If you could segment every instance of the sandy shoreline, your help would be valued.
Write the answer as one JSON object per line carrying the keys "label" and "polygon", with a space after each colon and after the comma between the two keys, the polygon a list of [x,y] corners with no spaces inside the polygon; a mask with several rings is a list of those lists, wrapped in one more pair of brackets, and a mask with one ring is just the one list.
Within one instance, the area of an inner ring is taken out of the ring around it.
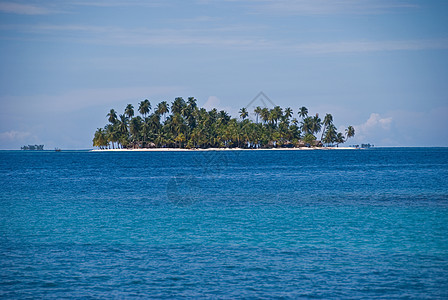
{"label": "sandy shoreline", "polygon": [[298,148],[282,148],[260,149],[253,149],[231,148],[219,148],[197,149],[170,148],[158,148],[136,149],[95,149],[90,151],[95,152],[133,152],[131,151],[138,152],[170,152],[175,151],[173,152],[187,151],[191,152],[198,151],[287,151],[306,150],[304,151],[311,150],[357,150],[360,148],[348,147],[310,147],[312,148],[304,147]]}

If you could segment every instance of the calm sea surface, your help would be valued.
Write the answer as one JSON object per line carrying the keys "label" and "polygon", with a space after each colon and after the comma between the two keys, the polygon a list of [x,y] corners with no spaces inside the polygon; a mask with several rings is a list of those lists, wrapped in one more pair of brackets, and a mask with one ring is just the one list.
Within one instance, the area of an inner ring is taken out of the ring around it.
{"label": "calm sea surface", "polygon": [[379,148],[369,150],[309,151],[141,152],[137,153],[43,152],[0,151],[0,298],[79,298],[83,297],[102,298],[238,298],[242,297],[325,298],[448,298],[448,148]]}

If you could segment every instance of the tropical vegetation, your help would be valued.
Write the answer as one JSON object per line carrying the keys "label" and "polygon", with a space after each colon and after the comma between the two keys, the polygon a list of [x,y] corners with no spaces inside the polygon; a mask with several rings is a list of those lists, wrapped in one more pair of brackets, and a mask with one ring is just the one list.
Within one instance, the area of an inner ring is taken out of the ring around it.
{"label": "tropical vegetation", "polygon": [[[107,115],[108,124],[103,128],[98,128],[94,134],[93,146],[101,148],[184,148],[190,149],[199,148],[265,148],[319,146],[339,145],[356,134],[352,125],[345,130],[345,134],[338,132],[331,114],[326,114],[322,121],[318,114],[309,115],[307,107],[300,107],[297,112],[297,119],[294,115],[293,109],[289,107],[282,109],[279,105],[271,108],[257,106],[253,111],[255,118],[255,122],[250,119],[248,108],[244,107],[239,110],[239,118],[233,118],[225,110],[212,109],[208,111],[197,106],[197,100],[193,97],[189,97],[186,102],[183,98],[178,97],[170,104],[164,100],[153,107],[147,98],[140,102],[136,111],[131,103],[127,105],[121,115],[112,108]],[[320,132],[320,140],[316,139]]]}

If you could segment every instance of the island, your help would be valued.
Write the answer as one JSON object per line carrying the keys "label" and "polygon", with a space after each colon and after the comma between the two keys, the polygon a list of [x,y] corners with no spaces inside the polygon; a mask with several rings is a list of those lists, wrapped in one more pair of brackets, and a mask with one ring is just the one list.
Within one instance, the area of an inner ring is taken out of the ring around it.
{"label": "island", "polygon": [[21,146],[21,150],[31,151],[35,151],[35,150],[39,151],[43,151],[44,149],[44,145],[26,145],[22,147]]}
{"label": "island", "polygon": [[189,97],[186,102],[182,97],[178,97],[170,104],[165,100],[152,107],[148,99],[141,101],[138,106],[139,115],[135,115],[134,106],[130,103],[125,108],[123,114],[119,114],[112,108],[107,115],[108,124],[96,130],[93,140],[93,146],[101,150],[108,149],[285,149],[308,148],[324,148],[337,147],[356,134],[353,126],[348,126],[343,133],[338,131],[333,122],[333,116],[327,112],[322,120],[317,112],[315,115],[308,115],[308,109],[303,106],[298,109],[296,118],[293,111],[290,107],[282,108],[278,106],[271,108],[256,106],[253,111],[254,120],[250,120],[248,108],[244,107],[239,110],[239,118],[232,118],[228,112],[222,110],[212,109],[208,111],[204,108],[198,107],[195,97]]}

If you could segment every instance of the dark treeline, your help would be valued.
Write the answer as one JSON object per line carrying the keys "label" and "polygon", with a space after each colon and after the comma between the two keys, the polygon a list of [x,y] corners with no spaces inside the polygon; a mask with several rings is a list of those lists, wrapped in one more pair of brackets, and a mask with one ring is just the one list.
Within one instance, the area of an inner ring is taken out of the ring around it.
{"label": "dark treeline", "polygon": [[256,107],[254,111],[256,122],[251,121],[248,117],[249,113],[245,107],[239,111],[239,119],[233,118],[225,111],[214,109],[208,111],[197,106],[195,97],[190,97],[187,101],[179,97],[170,104],[163,100],[153,108],[149,100],[140,101],[137,114],[130,103],[120,115],[112,108],[107,115],[109,123],[103,128],[98,128],[94,135],[93,145],[101,149],[110,148],[221,148],[260,148],[338,145],[354,135],[354,129],[351,125],[345,130],[345,134],[337,131],[331,114],[326,114],[322,121],[318,114],[309,117],[307,107],[299,108],[296,119],[292,109],[288,107],[284,109],[276,105],[273,109]]}

